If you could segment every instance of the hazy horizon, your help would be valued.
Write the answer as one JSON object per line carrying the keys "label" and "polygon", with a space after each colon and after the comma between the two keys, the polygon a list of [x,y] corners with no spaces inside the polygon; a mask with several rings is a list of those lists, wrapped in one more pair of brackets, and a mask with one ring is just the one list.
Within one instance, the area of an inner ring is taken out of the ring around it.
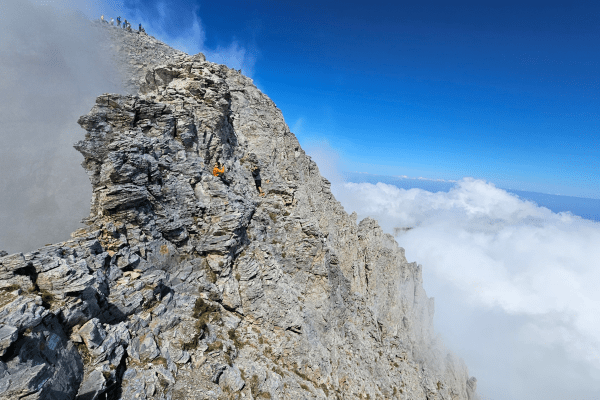
{"label": "hazy horizon", "polygon": [[[498,188],[519,196],[522,200],[531,201],[542,207],[545,207],[555,213],[564,212],[569,212],[577,216],[594,221],[600,222],[600,199],[536,192],[532,192],[500,187]],[[432,192],[447,192],[457,185],[457,181],[448,181],[441,179],[434,179],[421,177],[393,176],[376,175],[360,172],[355,172],[341,171],[340,174],[343,177],[344,181],[358,183],[376,183],[380,182],[390,184],[402,189],[409,189],[414,188],[423,189]]]}

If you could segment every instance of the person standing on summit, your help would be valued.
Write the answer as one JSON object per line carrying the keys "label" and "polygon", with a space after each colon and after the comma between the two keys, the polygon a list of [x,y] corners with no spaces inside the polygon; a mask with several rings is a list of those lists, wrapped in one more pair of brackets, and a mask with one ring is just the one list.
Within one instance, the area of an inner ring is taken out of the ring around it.
{"label": "person standing on summit", "polygon": [[121,16],[117,17],[117,26],[120,27],[121,25],[121,17],[119,17]]}

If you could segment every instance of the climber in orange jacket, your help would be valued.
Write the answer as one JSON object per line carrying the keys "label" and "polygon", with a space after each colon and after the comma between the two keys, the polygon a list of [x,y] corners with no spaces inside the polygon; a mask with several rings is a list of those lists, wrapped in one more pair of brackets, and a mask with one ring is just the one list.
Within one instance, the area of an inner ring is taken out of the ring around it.
{"label": "climber in orange jacket", "polygon": [[[220,163],[217,162],[214,167],[212,172],[215,177],[218,177],[223,175],[225,171],[224,166],[220,165]],[[220,169],[219,167],[220,166]]]}

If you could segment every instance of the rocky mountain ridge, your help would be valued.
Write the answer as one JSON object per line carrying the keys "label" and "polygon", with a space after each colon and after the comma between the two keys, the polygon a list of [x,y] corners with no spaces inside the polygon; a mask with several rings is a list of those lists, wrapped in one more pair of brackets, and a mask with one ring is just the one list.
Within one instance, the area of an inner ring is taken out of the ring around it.
{"label": "rocky mountain ridge", "polygon": [[[263,398],[282,399],[476,399],[476,379],[470,378],[464,364],[444,349],[433,332],[433,301],[424,294],[420,265],[406,262],[403,249],[370,218],[357,223],[356,214],[348,215],[330,192],[330,183],[319,174],[318,167],[304,152],[273,102],[238,71],[206,61],[202,54],[190,56],[169,48],[150,36],[99,25],[112,39],[115,54],[128,77],[129,95],[104,94],[79,122],[87,133],[76,145],[93,187],[90,216],[69,241],[46,246],[31,253],[6,255],[0,258],[0,398],[49,399],[185,399]],[[212,174],[216,163],[224,167],[223,175]]]}

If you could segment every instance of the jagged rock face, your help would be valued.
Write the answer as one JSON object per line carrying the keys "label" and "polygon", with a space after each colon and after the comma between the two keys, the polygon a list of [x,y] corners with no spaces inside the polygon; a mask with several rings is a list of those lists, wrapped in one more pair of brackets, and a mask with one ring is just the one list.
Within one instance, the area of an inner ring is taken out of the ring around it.
{"label": "jagged rock face", "polygon": [[[275,105],[239,72],[205,61],[203,55],[179,56],[172,64],[143,67],[138,95],[101,95],[90,113],[78,121],[88,134],[75,146],[81,153],[94,190],[87,227],[73,234],[73,239],[28,253],[0,257],[0,398],[55,399],[95,399],[101,397],[130,399],[243,398],[302,399],[308,398],[475,399],[475,378],[469,379],[466,367],[442,348],[432,332],[433,301],[423,291],[420,266],[406,261],[403,249],[370,218],[357,223],[355,214],[349,216],[331,194],[329,182],[320,176],[317,166],[302,150]],[[212,175],[216,162],[225,167],[222,176]]]}

